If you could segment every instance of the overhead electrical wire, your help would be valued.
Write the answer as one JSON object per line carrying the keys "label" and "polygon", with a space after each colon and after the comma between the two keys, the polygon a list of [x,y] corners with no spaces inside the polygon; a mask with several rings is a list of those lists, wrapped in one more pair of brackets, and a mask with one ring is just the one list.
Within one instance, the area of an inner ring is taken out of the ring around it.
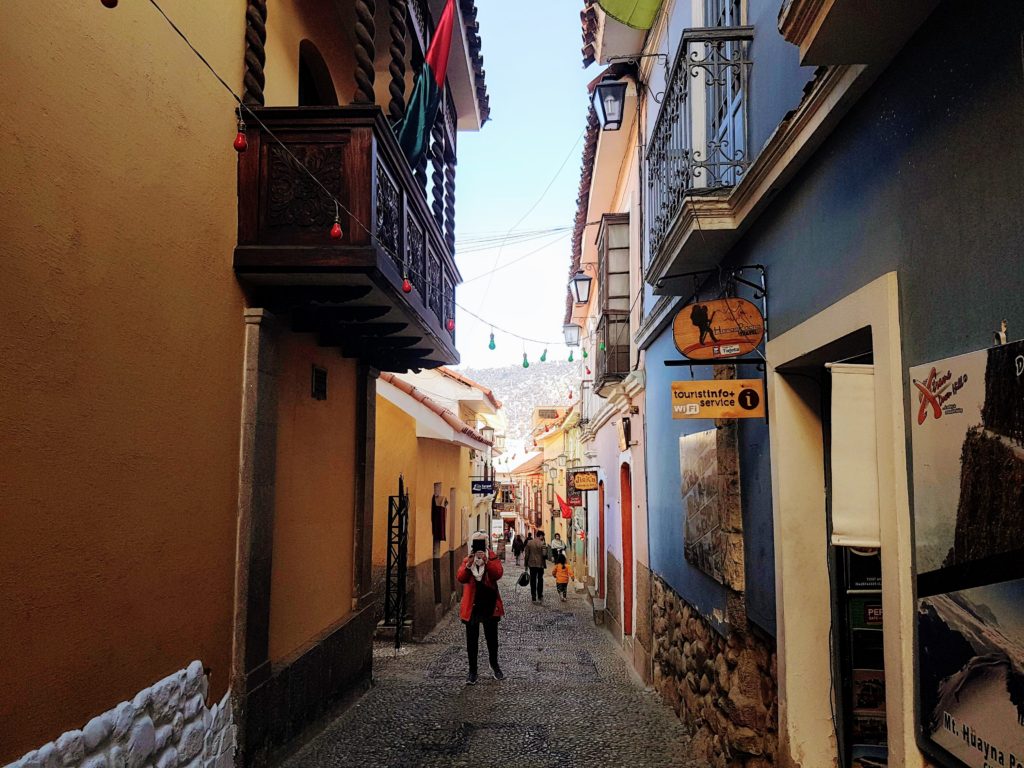
{"label": "overhead electrical wire", "polygon": [[[147,0],[151,5],[237,103],[240,113],[244,111],[287,155],[297,168],[306,174],[336,206],[336,210],[344,211],[375,243],[397,262],[402,262],[385,243],[326,187],[312,172],[265,124],[241,98],[195,46],[188,37],[155,0]],[[452,302],[461,310],[478,321],[521,341],[548,346],[558,346],[564,344],[564,340],[555,341],[535,339],[507,330],[471,311],[456,302]],[[535,202],[501,238],[502,245],[508,240],[515,229],[539,204],[560,174],[572,153],[585,134],[581,133],[553,177]],[[476,276],[473,280],[488,276],[553,244],[558,238],[533,251],[520,257],[515,261],[499,267],[496,263],[501,253],[500,245],[494,268],[487,273]],[[525,231],[531,236],[541,237],[542,232],[549,234],[558,233],[560,238],[570,227],[555,227],[548,230]],[[589,335],[580,341],[588,339]]]}

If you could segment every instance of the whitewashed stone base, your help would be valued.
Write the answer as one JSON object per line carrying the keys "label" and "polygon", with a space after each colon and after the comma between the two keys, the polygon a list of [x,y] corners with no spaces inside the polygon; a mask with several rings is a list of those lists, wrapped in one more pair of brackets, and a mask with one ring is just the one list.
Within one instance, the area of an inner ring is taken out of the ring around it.
{"label": "whitewashed stone base", "polygon": [[200,661],[193,661],[188,667],[139,692],[134,698],[92,719],[80,730],[70,731],[10,764],[6,768],[183,768],[232,768],[236,742],[231,706],[228,694],[208,708],[205,701],[209,684]]}

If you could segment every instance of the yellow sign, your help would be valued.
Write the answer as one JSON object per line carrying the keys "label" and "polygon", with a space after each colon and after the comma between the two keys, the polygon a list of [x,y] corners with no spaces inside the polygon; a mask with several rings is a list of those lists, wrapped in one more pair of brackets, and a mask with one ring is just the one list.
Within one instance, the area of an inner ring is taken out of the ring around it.
{"label": "yellow sign", "polygon": [[582,471],[573,473],[573,483],[575,488],[580,491],[592,491],[598,489],[598,479],[596,471]]}
{"label": "yellow sign", "polygon": [[761,343],[764,335],[764,320],[758,308],[752,302],[739,298],[725,298],[711,301],[699,302],[683,307],[677,314],[673,324],[673,336],[677,349],[689,359],[704,360],[728,358],[750,353]]}
{"label": "yellow sign", "polygon": [[710,419],[753,418],[765,416],[765,402],[763,381],[759,379],[729,379],[725,380],[691,381],[672,382],[672,419]]}

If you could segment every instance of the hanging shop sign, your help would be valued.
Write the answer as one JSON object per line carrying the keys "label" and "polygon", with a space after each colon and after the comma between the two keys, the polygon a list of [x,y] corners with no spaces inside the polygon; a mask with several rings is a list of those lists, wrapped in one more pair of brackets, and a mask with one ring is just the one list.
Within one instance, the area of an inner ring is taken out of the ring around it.
{"label": "hanging shop sign", "polygon": [[569,505],[575,507],[582,506],[583,502],[582,493],[589,491],[594,491],[598,489],[598,476],[596,470],[568,470],[566,473],[566,499]]}
{"label": "hanging shop sign", "polygon": [[725,359],[750,353],[759,346],[764,337],[764,319],[756,305],[743,298],[724,298],[710,301],[698,302],[683,307],[677,314],[673,323],[673,336],[676,348],[690,360],[708,360]]}
{"label": "hanging shop sign", "polygon": [[921,749],[942,766],[1024,765],[1024,540],[1020,534],[1024,527],[1024,340],[910,368],[909,407],[913,471],[917,596],[918,731]]}
{"label": "hanging shop sign", "polygon": [[493,480],[473,480],[471,483],[471,489],[473,494],[492,494],[495,490],[495,484]]}
{"label": "hanging shop sign", "polygon": [[716,419],[764,417],[766,412],[763,381],[759,379],[726,379],[714,380],[677,381],[672,383],[672,419]]}

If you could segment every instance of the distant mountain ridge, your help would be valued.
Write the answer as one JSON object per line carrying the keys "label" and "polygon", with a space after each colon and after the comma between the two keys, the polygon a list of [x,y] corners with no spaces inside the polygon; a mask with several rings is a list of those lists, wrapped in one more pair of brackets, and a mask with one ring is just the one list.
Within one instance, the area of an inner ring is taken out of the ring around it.
{"label": "distant mountain ridge", "polygon": [[533,408],[542,405],[569,405],[579,397],[579,364],[564,362],[548,362],[542,363],[534,361],[527,370],[518,365],[493,368],[457,368],[460,373],[491,389],[497,399],[502,402],[509,424],[507,437],[511,440],[523,439],[529,432]]}

